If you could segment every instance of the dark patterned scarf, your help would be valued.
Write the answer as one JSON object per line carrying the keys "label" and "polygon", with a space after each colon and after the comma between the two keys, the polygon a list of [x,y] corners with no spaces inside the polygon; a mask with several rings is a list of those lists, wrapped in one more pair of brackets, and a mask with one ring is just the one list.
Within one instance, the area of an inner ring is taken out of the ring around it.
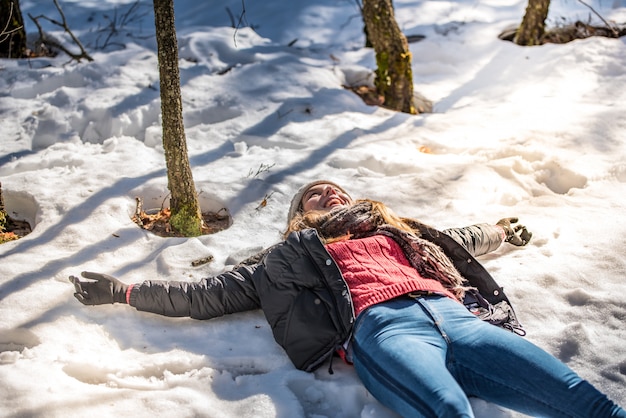
{"label": "dark patterned scarf", "polygon": [[319,234],[325,239],[329,239],[347,236],[351,239],[365,238],[375,235],[384,235],[392,238],[400,245],[412,267],[416,269],[422,277],[437,280],[461,301],[468,287],[464,286],[464,280],[440,247],[420,237],[418,230],[412,233],[387,224],[380,213],[374,210],[371,201],[361,201],[351,206],[338,208],[329,212],[319,223],[316,227]]}

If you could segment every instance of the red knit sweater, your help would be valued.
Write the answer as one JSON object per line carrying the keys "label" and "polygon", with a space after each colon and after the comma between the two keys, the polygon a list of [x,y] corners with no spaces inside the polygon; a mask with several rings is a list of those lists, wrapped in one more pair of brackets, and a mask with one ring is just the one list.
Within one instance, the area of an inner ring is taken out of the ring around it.
{"label": "red knit sweater", "polygon": [[334,242],[326,246],[328,251],[339,267],[349,288],[352,298],[356,316],[368,307],[414,291],[426,291],[435,292],[455,299],[453,294],[446,289],[439,281],[422,277],[410,264],[402,249],[393,238],[381,235],[366,238]]}

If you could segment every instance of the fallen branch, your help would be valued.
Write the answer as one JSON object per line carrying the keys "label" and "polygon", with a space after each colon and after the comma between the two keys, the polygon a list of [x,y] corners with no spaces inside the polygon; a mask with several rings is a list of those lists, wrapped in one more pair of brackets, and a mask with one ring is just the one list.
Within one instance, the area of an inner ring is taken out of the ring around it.
{"label": "fallen branch", "polygon": [[[59,49],[75,60],[79,62],[83,59],[85,59],[90,62],[94,60],[86,51],[82,44],[74,34],[69,27],[63,11],[62,10],[57,0],[53,0],[56,7],[63,21],[59,22],[44,15],[40,15],[35,17],[29,13],[28,15],[35,24],[37,26],[41,42],[45,45],[50,47]],[[57,26],[63,28],[65,32],[69,34],[73,41],[80,49],[80,53],[77,54],[70,51],[58,42],[46,36],[39,22],[39,19],[44,19]]]}
{"label": "fallen branch", "polygon": [[619,33],[618,30],[607,22],[593,7],[581,0],[578,0],[579,2],[587,7],[597,16],[602,20],[607,27],[609,29],[612,31],[614,36],[618,38]]}
{"label": "fallen branch", "polygon": [[191,264],[192,267],[195,267],[206,264],[212,261],[213,261],[214,257],[211,255],[195,260],[192,261]]}

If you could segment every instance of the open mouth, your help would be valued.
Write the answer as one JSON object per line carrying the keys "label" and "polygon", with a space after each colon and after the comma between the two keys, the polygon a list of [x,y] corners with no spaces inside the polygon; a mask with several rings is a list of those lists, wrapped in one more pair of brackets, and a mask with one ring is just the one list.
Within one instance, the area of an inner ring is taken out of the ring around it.
{"label": "open mouth", "polygon": [[337,198],[331,198],[325,203],[325,207],[329,207],[337,205],[342,205],[343,203],[343,201],[341,199]]}

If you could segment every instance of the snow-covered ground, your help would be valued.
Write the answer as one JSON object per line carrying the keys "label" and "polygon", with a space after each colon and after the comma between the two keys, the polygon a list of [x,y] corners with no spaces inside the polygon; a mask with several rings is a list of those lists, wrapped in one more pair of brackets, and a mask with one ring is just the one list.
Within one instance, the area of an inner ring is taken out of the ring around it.
{"label": "snow-covered ground", "polygon": [[[523,0],[395,1],[397,19],[407,35],[425,34],[425,40],[411,44],[415,89],[434,102],[434,113],[414,116],[367,106],[344,86],[370,80],[375,66],[372,50],[363,48],[362,24],[355,0],[259,0],[212,2],[175,0],[186,133],[193,172],[204,210],[229,208],[233,226],[217,234],[189,239],[161,238],[141,230],[131,220],[137,195],[150,207],[160,207],[167,197],[165,164],[159,127],[159,85],[151,1],[135,4],[129,0],[67,0],[60,3],[72,28],[96,61],[70,64],[66,56],[19,61],[0,60],[0,179],[9,213],[34,225],[31,235],[0,247],[0,415],[55,417],[395,417],[365,391],[351,367],[336,363],[334,376],[322,369],[310,375],[295,369],[274,341],[261,311],[204,321],[158,317],[123,306],[85,307],[76,301],[67,276],[86,270],[108,273],[130,283],[150,279],[196,280],[217,273],[281,238],[290,197],[302,183],[324,177],[344,185],[354,196],[384,200],[401,215],[416,217],[441,229],[517,216],[535,235],[527,247],[504,246],[481,260],[506,289],[531,340],[564,361],[617,402],[626,405],[626,216],[626,39],[591,38],[566,44],[526,48],[498,40],[499,31],[521,20],[526,4]],[[553,0],[549,23],[598,18],[577,0]],[[626,23],[626,0],[588,0],[606,20]],[[21,0],[28,32],[37,32],[26,13],[59,18],[51,2]],[[490,404],[474,399],[475,415],[485,418],[517,416]],[[193,268],[190,261],[212,255],[214,262]],[[241,29],[233,31],[229,12],[237,22],[245,5]],[[69,40],[59,29],[47,26],[58,39]],[[117,31],[103,50],[106,40],[113,27]]]}

